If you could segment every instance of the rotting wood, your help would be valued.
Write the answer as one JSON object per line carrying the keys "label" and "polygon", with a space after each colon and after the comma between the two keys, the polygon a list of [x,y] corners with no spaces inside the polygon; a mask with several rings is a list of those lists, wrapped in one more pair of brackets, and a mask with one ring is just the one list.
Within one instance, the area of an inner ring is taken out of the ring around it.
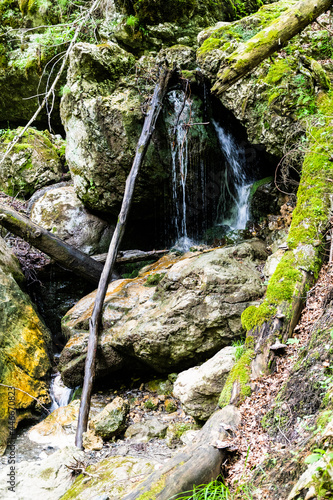
{"label": "rotting wood", "polygon": [[98,283],[103,269],[103,264],[95,260],[79,250],[67,244],[59,238],[33,222],[28,218],[16,211],[4,205],[0,204],[0,225],[4,227],[9,231],[20,237],[36,248],[40,250],[52,258],[62,266],[72,271],[79,276],[94,283]]}
{"label": "rotting wood", "polygon": [[298,2],[273,21],[268,26],[246,42],[241,44],[221,65],[217,80],[212,88],[213,93],[220,95],[240,79],[246,75],[268,57],[283,47],[289,40],[300,32],[320,15],[329,9],[332,3],[331,0],[303,0]]}
{"label": "rotting wood", "polygon": [[[181,493],[193,489],[193,485],[198,485],[207,483],[217,478],[221,472],[221,466],[223,461],[226,457],[227,449],[231,450],[233,433],[236,429],[240,422],[240,414],[231,404],[230,406],[218,411],[213,414],[199,432],[195,440],[180,451],[175,456],[168,460],[162,468],[157,471],[152,473],[144,482],[139,484],[134,490],[123,498],[123,500],[137,500],[141,498],[153,498],[157,500],[169,500],[178,498]],[[230,442],[230,446],[220,447],[220,443],[226,441]]]}
{"label": "rotting wood", "polygon": [[[154,250],[150,251],[132,250],[122,251],[117,254],[116,263],[133,263],[152,259],[159,258],[167,254],[170,250],[165,249],[163,250]],[[93,259],[99,262],[105,262],[107,257],[107,253],[103,253],[105,254],[100,254],[92,256]]]}
{"label": "rotting wood", "polygon": [[109,281],[109,277],[113,269],[119,245],[123,236],[132,199],[136,179],[142,164],[162,106],[162,102],[168,88],[169,82],[175,71],[174,70],[164,69],[160,75],[159,81],[156,85],[144,123],[142,131],[138,142],[132,167],[127,179],[121,208],[116,227],[113,234],[104,268],[100,279],[93,310],[89,323],[89,336],[84,378],[75,443],[77,447],[82,448],[83,434],[87,429],[90,406],[90,402],[95,369],[96,355],[99,329],[102,313],[102,309]]}

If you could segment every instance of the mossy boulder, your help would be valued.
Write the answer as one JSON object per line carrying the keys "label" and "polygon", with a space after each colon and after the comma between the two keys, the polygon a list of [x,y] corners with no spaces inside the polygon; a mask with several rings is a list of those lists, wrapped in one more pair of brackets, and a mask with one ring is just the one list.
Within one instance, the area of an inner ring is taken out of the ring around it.
{"label": "mossy boulder", "polygon": [[[15,390],[15,396],[10,404],[9,395],[12,399],[13,391],[4,386],[0,387],[0,447],[1,453],[5,450],[10,428],[8,419],[11,411],[15,408],[15,417],[13,421],[13,433],[21,420],[32,417],[38,405],[36,398],[44,405],[50,402],[47,379],[51,367],[49,357],[51,340],[49,332],[37,314],[29,298],[21,289],[11,274],[0,269],[0,302],[1,306],[0,323],[0,377],[1,383],[22,390]],[[15,272],[14,275],[21,277],[20,272]]]}
{"label": "mossy boulder", "polygon": [[112,402],[105,406],[105,408],[91,420],[90,425],[96,434],[101,437],[105,440],[108,440],[115,436],[119,434],[124,430],[125,426],[126,417],[129,410],[129,405],[127,401],[120,397],[116,397]]}
{"label": "mossy boulder", "polygon": [[[139,278],[116,281],[109,285],[104,305],[103,318],[98,352],[97,375],[117,370],[131,360],[132,365],[134,360],[142,366],[148,366],[160,373],[169,373],[174,370],[187,368],[212,355],[241,335],[240,315],[249,303],[262,295],[265,290],[256,267],[257,263],[266,257],[264,242],[256,240],[233,247],[210,251],[201,255],[190,253],[181,258],[170,255],[148,268],[144,268]],[[88,325],[96,291],[81,300],[63,319],[62,325],[64,334],[70,338],[61,355],[59,365],[63,380],[69,387],[78,384],[82,377],[89,327]],[[163,279],[153,287],[144,286],[150,273],[155,274],[165,272]]]}
{"label": "mossy boulder", "polygon": [[[328,76],[322,64],[314,59],[319,56],[315,46],[312,53],[312,43],[304,43],[303,38],[295,36],[283,50],[262,62],[256,69],[236,83],[220,96],[221,101],[246,127],[250,142],[254,144],[264,144],[268,152],[281,157],[284,153],[283,146],[290,135],[300,130],[299,119],[314,113],[316,108],[316,96],[320,90],[329,88]],[[295,3],[294,0],[282,0],[262,7],[254,14],[235,22],[219,24],[202,32],[199,36],[200,46],[197,53],[198,61],[206,77],[214,84],[221,65],[226,62],[231,54],[266,27],[283,12]]]}
{"label": "mossy boulder", "polygon": [[[41,132],[33,128],[29,128],[15,145],[9,154],[0,166],[0,189],[11,196],[29,197],[38,189],[46,185],[58,182],[62,177],[64,173],[64,166],[62,157],[64,141],[57,139],[46,131]],[[10,143],[22,129],[17,129],[4,131],[0,137],[0,158],[4,155],[6,150]]]}
{"label": "mossy boulder", "polygon": [[90,474],[90,482],[87,484],[85,475],[81,474],[75,481],[71,488],[60,498],[63,500],[69,500],[74,498],[78,500],[88,500],[92,498],[111,498],[115,500],[120,500],[136,486],[137,482],[132,482],[133,478],[139,481],[143,481],[149,474],[153,472],[157,464],[154,460],[149,460],[137,457],[126,457],[114,456],[105,459],[87,468],[87,473]]}

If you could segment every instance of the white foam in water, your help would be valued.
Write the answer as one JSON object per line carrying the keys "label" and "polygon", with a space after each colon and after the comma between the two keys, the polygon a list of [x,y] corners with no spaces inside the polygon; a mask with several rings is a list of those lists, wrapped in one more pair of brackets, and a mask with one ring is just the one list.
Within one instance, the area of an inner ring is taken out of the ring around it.
{"label": "white foam in water", "polygon": [[62,381],[59,373],[53,377],[51,382],[50,389],[50,394],[52,402],[50,409],[50,413],[51,412],[60,407],[65,406],[69,403],[74,390],[65,386]]}

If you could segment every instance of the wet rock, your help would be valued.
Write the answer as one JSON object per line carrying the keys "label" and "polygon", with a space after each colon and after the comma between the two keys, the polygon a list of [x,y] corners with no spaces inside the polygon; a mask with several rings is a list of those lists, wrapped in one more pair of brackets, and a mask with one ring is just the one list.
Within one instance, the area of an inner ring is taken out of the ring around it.
{"label": "wet rock", "polygon": [[[15,407],[16,414],[13,424],[14,429],[22,419],[36,417],[35,409],[38,404],[31,396],[38,398],[43,405],[50,402],[48,385],[46,381],[51,368],[49,356],[51,349],[51,340],[49,331],[37,314],[27,294],[22,291],[12,275],[7,271],[12,270],[14,275],[21,281],[22,275],[10,250],[2,240],[0,247],[5,254],[0,259],[5,266],[7,261],[10,267],[0,268],[0,363],[1,383],[12,387],[16,387],[24,392],[18,390],[10,392],[6,387],[0,387],[0,453],[4,452],[9,434],[9,420],[10,412]],[[9,394],[12,398],[9,405]]]}
{"label": "wet rock", "polygon": [[0,497],[5,500],[34,500],[39,497],[45,500],[52,500],[59,499],[66,492],[73,482],[74,478],[66,466],[69,465],[74,465],[76,460],[82,460],[84,457],[84,453],[73,446],[59,450],[41,461],[31,462],[21,462],[15,465],[16,479],[15,493],[8,491],[7,475],[10,471],[10,465],[6,466],[0,473]]}
{"label": "wet rock", "polygon": [[79,476],[73,485],[62,498],[62,500],[69,500],[73,498],[80,500],[88,500],[97,498],[103,500],[109,499],[120,500],[136,486],[140,482],[144,480],[158,465],[153,458],[149,460],[135,457],[123,457],[116,456],[107,458],[96,464],[92,465],[87,468],[87,472],[89,475],[89,482],[84,475]]}
{"label": "wet rock", "polygon": [[147,442],[151,439],[156,438],[164,438],[168,427],[168,425],[154,417],[149,419],[148,419],[143,422],[139,422],[129,426],[125,433],[125,437],[134,441],[138,443],[143,443]]}
{"label": "wet rock", "polygon": [[[61,151],[61,145],[50,133],[37,131],[33,128],[28,128],[21,139],[17,143],[4,161],[0,166],[0,189],[10,196],[20,195],[21,196],[30,196],[37,190],[46,185],[59,182],[63,175],[63,163],[60,157]],[[9,131],[0,137],[0,157],[3,155],[11,140],[20,132],[22,128]],[[60,141],[63,146],[65,141]]]}
{"label": "wet rock", "polygon": [[[109,285],[104,306],[102,328],[97,359],[97,375],[103,362],[103,374],[119,369],[123,365],[128,355],[132,366],[134,360],[161,373],[187,368],[215,353],[240,335],[242,331],[240,316],[249,303],[264,294],[264,288],[257,269],[258,259],[266,259],[265,244],[257,239],[234,247],[219,249],[200,254],[189,254],[179,258],[168,256],[143,271],[139,277],[133,280],[118,280]],[[82,377],[89,328],[88,324],[96,293],[94,292],[80,301],[67,313],[62,323],[64,335],[71,337],[61,354],[59,368],[66,386],[74,386]],[[164,276],[157,286],[145,286],[148,276],[157,273]]]}
{"label": "wet rock", "polygon": [[109,404],[98,414],[91,420],[90,425],[97,435],[101,437],[105,440],[111,439],[114,436],[118,435],[124,430],[126,417],[129,410],[129,406],[127,402],[120,397],[117,397]]}
{"label": "wet rock", "polygon": [[236,347],[229,346],[224,348],[213,357],[198,367],[194,367],[179,374],[174,386],[173,392],[176,397],[180,399],[185,412],[190,415],[199,420],[207,420],[217,407],[218,399],[228,375],[235,363],[235,359]]}
{"label": "wet rock", "polygon": [[259,181],[254,184],[251,189],[250,198],[250,209],[251,219],[258,221],[270,214],[278,213],[281,205],[280,194],[275,186],[272,178],[267,178]]}
{"label": "wet rock", "polygon": [[70,245],[90,255],[106,252],[113,233],[114,228],[97,216],[90,213],[84,206],[75,194],[73,186],[63,186],[46,190],[33,204],[31,208],[31,217],[32,221],[54,234]]}

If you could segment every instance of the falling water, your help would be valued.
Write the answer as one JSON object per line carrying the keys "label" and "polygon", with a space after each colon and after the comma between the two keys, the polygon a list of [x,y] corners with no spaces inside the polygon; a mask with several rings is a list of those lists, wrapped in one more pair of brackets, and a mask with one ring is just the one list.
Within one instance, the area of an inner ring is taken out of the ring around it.
{"label": "falling water", "polygon": [[191,100],[186,97],[183,91],[175,90],[168,93],[168,101],[174,111],[170,120],[171,128],[170,133],[170,137],[172,164],[172,191],[174,206],[174,218],[173,223],[175,227],[177,236],[177,241],[174,248],[186,251],[193,245],[193,241],[188,237],[187,228],[187,206],[186,201],[187,197],[186,188],[188,161],[188,128],[186,125],[189,123],[191,115]]}
{"label": "falling water", "polygon": [[252,184],[249,181],[245,166],[245,152],[243,148],[236,144],[235,140],[232,135],[216,122],[212,120],[214,126],[217,134],[220,146],[227,163],[224,178],[222,182],[221,191],[217,213],[217,224],[230,226],[230,228],[235,230],[244,229],[249,218],[249,198]]}
{"label": "falling water", "polygon": [[50,409],[50,413],[51,412],[60,407],[65,406],[69,403],[74,390],[67,387],[62,383],[61,377],[59,373],[57,374],[53,376],[50,387],[50,394],[52,402]]}

